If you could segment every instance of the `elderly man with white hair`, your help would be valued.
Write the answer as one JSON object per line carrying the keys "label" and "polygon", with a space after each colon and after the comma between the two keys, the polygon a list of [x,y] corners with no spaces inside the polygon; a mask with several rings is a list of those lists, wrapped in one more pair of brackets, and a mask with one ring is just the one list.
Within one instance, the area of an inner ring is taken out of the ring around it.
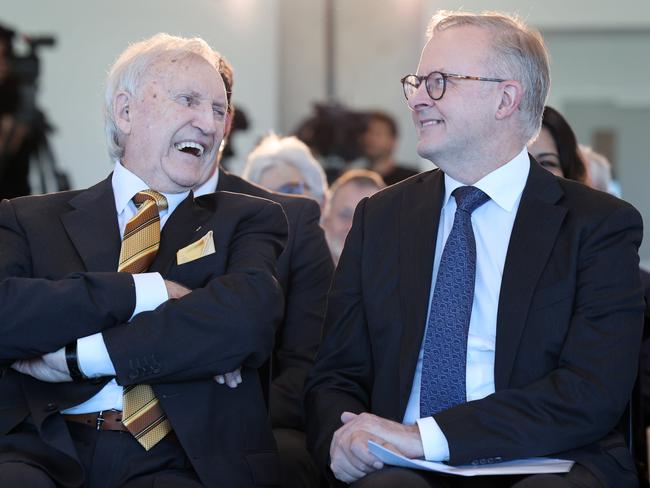
{"label": "elderly man with white hair", "polygon": [[[0,485],[37,487],[270,486],[279,484],[279,462],[256,369],[268,359],[273,346],[274,329],[282,314],[282,293],[276,278],[276,261],[286,241],[287,223],[280,206],[269,201],[225,192],[194,199],[191,190],[209,172],[225,132],[227,97],[219,72],[220,56],[203,41],[160,34],[131,46],[119,56],[109,74],[105,108],[109,152],[115,163],[113,174],[87,190],[16,199],[0,203],[0,395]],[[242,383],[236,388],[217,382],[214,378],[241,367]]]}

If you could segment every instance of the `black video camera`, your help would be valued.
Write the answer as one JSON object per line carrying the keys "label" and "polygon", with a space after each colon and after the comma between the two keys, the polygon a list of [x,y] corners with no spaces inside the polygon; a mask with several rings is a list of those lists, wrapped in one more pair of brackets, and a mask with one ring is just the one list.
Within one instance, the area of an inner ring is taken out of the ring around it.
{"label": "black video camera", "polygon": [[46,130],[47,125],[36,105],[37,82],[40,72],[40,61],[38,55],[39,48],[43,46],[52,47],[57,43],[53,36],[31,36],[20,34],[5,26],[0,25],[0,41],[3,45],[0,54],[4,59],[0,60],[4,65],[5,69],[0,81],[0,107],[2,112],[13,113],[17,119],[24,121],[34,128]]}
{"label": "black video camera", "polygon": [[40,61],[37,55],[37,49],[42,46],[53,47],[56,43],[54,36],[43,36],[39,37],[21,36],[28,48],[28,52],[23,56],[14,56],[9,58],[9,73],[15,77],[19,83],[27,85],[35,85],[40,73]]}

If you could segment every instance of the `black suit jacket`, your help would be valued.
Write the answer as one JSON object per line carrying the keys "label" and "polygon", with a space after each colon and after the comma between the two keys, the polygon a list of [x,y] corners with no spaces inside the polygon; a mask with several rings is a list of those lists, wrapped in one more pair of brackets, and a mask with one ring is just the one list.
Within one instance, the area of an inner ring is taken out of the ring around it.
{"label": "black suit jacket", "polygon": [[[87,190],[2,201],[0,211],[0,365],[7,366],[17,359],[34,357],[59,348],[74,339],[101,331],[121,385],[151,384],[178,437],[202,482],[208,486],[253,486],[277,483],[277,456],[256,370],[271,354],[275,323],[280,319],[283,306],[282,291],[276,279],[276,260],[285,243],[287,224],[280,206],[266,200],[224,192],[195,199],[191,195],[177,207],[162,230],[160,249],[150,269],[193,290],[183,298],[166,302],[153,311],[139,314],[127,324],[136,300],[131,275],[115,272],[121,245],[110,178]],[[45,383],[7,368],[0,382],[0,459],[18,451],[23,458],[41,465],[60,483],[73,487],[83,480],[81,468],[62,417],[57,412],[84,401],[97,392],[109,379],[76,383]],[[176,251],[204,236],[209,230],[213,231],[216,252],[179,266],[176,262]],[[29,415],[40,438],[23,443],[9,432]],[[236,390],[216,383],[212,375],[233,370],[242,365],[243,382]]]}
{"label": "black suit jacket", "polygon": [[[635,479],[633,463],[620,435],[612,432],[627,404],[635,377],[643,312],[643,297],[639,278],[637,250],[642,238],[642,222],[637,211],[624,202],[571,181],[556,178],[531,160],[530,172],[517,213],[508,248],[499,297],[494,374],[496,392],[483,399],[459,405],[434,416],[449,442],[451,464],[484,463],[523,457],[553,455],[568,457],[584,464],[603,482],[612,486],[625,486],[625,476]],[[335,276],[327,310],[323,342],[307,386],[308,443],[322,470],[327,471],[332,433],[340,426],[341,411],[368,412],[401,422],[406,409],[425,326],[435,245],[444,189],[443,172],[436,170],[415,176],[360,203]]]}
{"label": "black suit jacket", "polygon": [[325,312],[326,298],[331,282],[333,271],[333,264],[323,231],[319,224],[320,214],[319,206],[314,200],[298,196],[286,195],[271,192],[220,169],[217,190],[241,193],[269,199],[282,205],[288,220],[289,230],[287,245],[278,260],[278,277],[285,294],[284,318],[277,326],[271,364],[270,413],[273,427],[288,427],[304,431],[303,389],[305,380],[312,366],[320,341],[322,324]]}

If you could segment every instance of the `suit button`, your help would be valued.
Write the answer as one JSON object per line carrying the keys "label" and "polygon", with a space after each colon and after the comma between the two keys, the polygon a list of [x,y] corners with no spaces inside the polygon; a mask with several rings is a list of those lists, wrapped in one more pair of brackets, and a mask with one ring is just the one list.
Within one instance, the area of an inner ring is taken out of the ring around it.
{"label": "suit button", "polygon": [[53,412],[58,410],[58,407],[56,403],[48,403],[45,408],[45,411],[48,412]]}

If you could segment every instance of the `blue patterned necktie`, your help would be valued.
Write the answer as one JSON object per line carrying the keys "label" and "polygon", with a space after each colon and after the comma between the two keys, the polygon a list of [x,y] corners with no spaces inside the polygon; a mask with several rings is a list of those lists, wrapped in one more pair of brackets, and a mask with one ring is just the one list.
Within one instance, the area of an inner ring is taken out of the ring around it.
{"label": "blue patterned necktie", "polygon": [[471,186],[458,187],[453,193],[457,205],[452,228],[443,250],[439,266],[434,292],[431,300],[429,317],[424,341],[420,398],[420,417],[427,417],[466,401],[466,362],[467,340],[474,294],[476,267],[476,245],[470,216],[474,210],[489,200],[487,195],[479,189]]}

